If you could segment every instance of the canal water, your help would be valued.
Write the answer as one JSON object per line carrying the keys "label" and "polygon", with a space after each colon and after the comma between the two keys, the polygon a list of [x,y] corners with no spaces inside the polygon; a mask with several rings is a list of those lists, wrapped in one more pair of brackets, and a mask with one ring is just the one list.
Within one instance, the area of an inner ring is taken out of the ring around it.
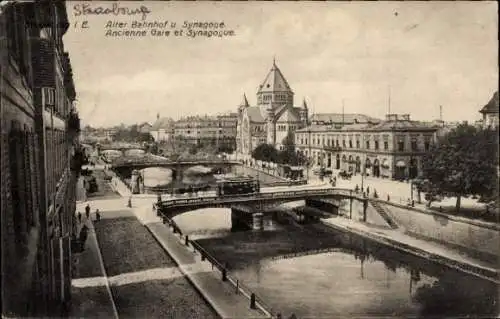
{"label": "canal water", "polygon": [[[199,166],[201,167],[194,167],[186,170],[181,179],[176,179],[172,170],[168,168],[154,167],[143,169],[140,171],[144,178],[144,185],[148,187],[172,188],[170,187],[178,188],[190,186],[205,185],[213,185],[215,182],[214,174],[203,172],[203,170],[209,170],[205,167]],[[274,182],[281,181],[282,179],[254,170],[254,169],[238,165],[230,167],[230,172],[237,175],[247,175],[254,176],[260,180],[262,187]],[[129,182],[131,178],[126,178],[127,182]]]}
{"label": "canal water", "polygon": [[196,240],[220,261],[228,263],[230,274],[239,279],[242,284],[253,291],[274,310],[280,312],[285,319],[294,314],[299,318],[379,317],[419,318],[440,317],[492,317],[498,315],[498,286],[492,283],[389,248],[355,235],[334,230],[321,224],[298,225],[280,213],[266,215],[263,232],[246,231],[240,232],[231,232],[231,213],[229,209],[215,208],[185,213],[174,218],[181,230],[191,238]]}

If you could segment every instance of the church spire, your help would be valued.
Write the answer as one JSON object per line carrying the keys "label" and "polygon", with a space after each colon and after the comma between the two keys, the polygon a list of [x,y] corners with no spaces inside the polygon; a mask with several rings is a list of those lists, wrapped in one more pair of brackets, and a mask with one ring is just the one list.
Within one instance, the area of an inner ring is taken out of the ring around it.
{"label": "church spire", "polygon": [[241,107],[249,107],[249,103],[247,99],[245,92],[243,95],[242,102],[240,104]]}
{"label": "church spire", "polygon": [[303,97],[303,103],[302,107],[307,110],[308,108],[306,101],[305,97],[304,99]]}

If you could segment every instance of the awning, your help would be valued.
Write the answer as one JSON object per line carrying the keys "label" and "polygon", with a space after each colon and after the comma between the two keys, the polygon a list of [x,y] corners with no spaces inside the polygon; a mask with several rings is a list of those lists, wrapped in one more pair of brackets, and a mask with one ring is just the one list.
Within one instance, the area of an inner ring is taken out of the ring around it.
{"label": "awning", "polygon": [[406,163],[402,160],[401,160],[396,163],[396,167],[406,167]]}

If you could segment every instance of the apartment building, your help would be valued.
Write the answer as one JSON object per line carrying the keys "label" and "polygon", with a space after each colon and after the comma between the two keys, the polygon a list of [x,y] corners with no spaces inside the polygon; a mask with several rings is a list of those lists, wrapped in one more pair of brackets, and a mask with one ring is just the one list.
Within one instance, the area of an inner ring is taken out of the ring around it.
{"label": "apartment building", "polygon": [[341,126],[313,125],[297,131],[295,135],[296,149],[307,157],[313,165],[356,173],[362,173],[375,177],[397,179],[415,178],[421,170],[421,163],[422,157],[436,139],[436,133],[439,127],[435,124],[410,120],[410,114],[388,114],[385,120],[375,124],[371,123],[353,124]]}
{"label": "apartment building", "polygon": [[79,118],[74,108],[75,92],[69,55],[65,52],[62,37],[69,25],[64,1],[43,1],[37,2],[9,2],[3,5],[0,14],[0,73],[1,139],[2,271],[2,310],[5,317],[49,317],[60,316],[70,299],[71,285],[71,240],[74,235],[73,215],[75,210],[75,189],[78,164],[74,156],[78,153],[76,144],[79,128]]}

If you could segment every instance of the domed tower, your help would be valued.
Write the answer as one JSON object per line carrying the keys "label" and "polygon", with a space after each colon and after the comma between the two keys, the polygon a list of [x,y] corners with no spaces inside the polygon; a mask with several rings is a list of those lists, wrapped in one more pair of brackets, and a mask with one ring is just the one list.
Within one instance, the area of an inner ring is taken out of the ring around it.
{"label": "domed tower", "polygon": [[308,107],[305,98],[303,100],[303,104],[301,109],[300,110],[300,119],[302,123],[303,128],[304,127],[308,126]]}
{"label": "domed tower", "polygon": [[293,107],[293,98],[294,94],[285,78],[280,70],[277,66],[275,60],[273,60],[273,64],[271,69],[262,83],[259,87],[257,94],[257,105],[260,107],[265,107],[270,106],[274,109],[280,106],[287,105]]}

